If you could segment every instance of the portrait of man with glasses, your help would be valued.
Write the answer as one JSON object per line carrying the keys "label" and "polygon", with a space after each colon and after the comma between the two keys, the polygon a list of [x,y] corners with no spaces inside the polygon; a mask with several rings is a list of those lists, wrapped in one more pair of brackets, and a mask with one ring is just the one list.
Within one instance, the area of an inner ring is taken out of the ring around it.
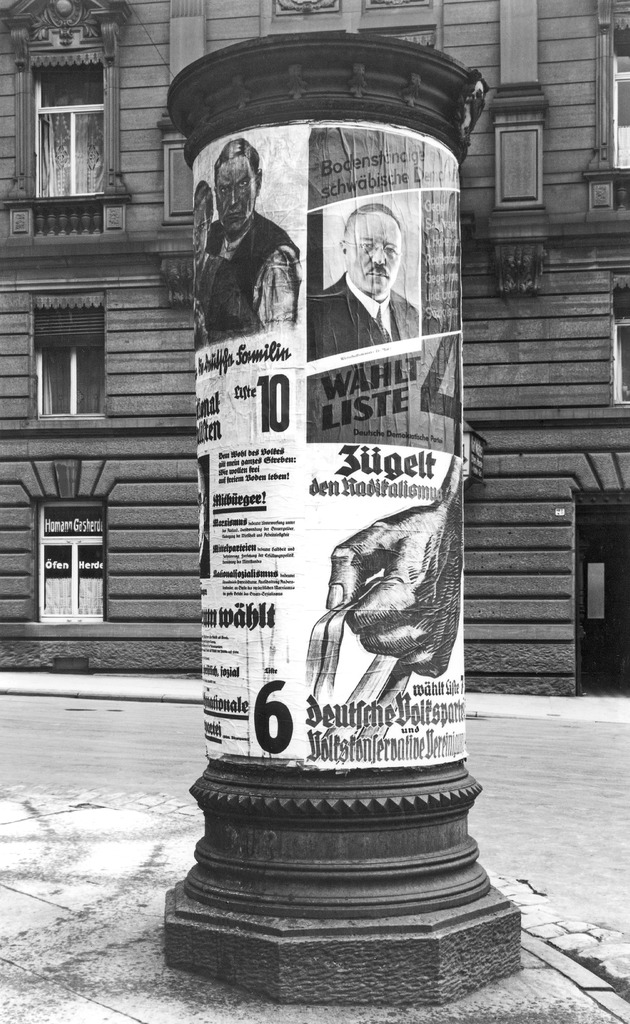
{"label": "portrait of man with glasses", "polygon": [[384,203],[372,201],[355,208],[347,218],[340,245],[345,271],[339,279],[319,293],[309,289],[308,302],[308,359],[314,360],[353,350],[419,337],[419,310],[394,288],[403,258],[403,228],[397,215]]}

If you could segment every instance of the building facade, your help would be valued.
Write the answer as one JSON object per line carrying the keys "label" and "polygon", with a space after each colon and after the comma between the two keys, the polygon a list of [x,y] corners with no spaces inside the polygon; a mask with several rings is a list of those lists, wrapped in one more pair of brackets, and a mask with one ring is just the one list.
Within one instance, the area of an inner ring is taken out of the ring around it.
{"label": "building facade", "polygon": [[20,1],[1,10],[2,142],[0,294],[1,369],[0,428],[2,610],[0,629],[0,665],[4,668],[81,669],[132,672],[197,672],[200,663],[197,503],[191,314],[191,177],[164,113],[166,94],[179,54],[169,43],[169,5],[82,0]]}
{"label": "building facade", "polygon": [[469,689],[566,694],[624,685],[630,670],[630,641],[624,641],[630,545],[630,0],[240,0],[236,8],[219,0],[22,0],[0,6],[1,150],[0,169],[0,433],[1,571],[0,668],[48,668],[76,665],[94,670],[196,672],[200,667],[197,501],[191,301],[192,179],[183,159],[182,142],[164,112],[171,77],[191,60],[251,37],[313,30],[389,34],[439,49],[482,73],[490,89],[462,171],[465,417],[485,441],[484,479],[467,485],[465,550],[467,676]]}

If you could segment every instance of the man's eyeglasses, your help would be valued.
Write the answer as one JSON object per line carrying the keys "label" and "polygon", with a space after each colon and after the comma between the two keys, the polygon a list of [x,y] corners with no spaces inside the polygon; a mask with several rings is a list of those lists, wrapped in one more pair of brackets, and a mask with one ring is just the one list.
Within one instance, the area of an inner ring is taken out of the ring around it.
{"label": "man's eyeglasses", "polygon": [[391,244],[384,245],[379,242],[367,241],[355,242],[344,240],[344,244],[353,246],[359,248],[372,259],[378,251],[381,251],[387,259],[394,260],[400,256],[400,250],[395,246]]}

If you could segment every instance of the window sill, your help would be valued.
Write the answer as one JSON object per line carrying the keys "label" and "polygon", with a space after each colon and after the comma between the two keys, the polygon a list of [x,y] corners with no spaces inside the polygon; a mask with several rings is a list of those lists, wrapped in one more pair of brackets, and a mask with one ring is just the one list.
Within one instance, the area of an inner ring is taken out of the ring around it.
{"label": "window sill", "polygon": [[67,422],[75,423],[76,421],[87,422],[102,420],[106,419],[106,415],[102,413],[74,414],[68,413],[63,413],[59,414],[40,414],[37,419],[42,422],[52,422],[57,424]]}
{"label": "window sill", "polygon": [[201,623],[157,622],[140,621],[136,622],[115,622],[100,620],[92,622],[69,623],[41,621],[19,622],[0,622],[0,639],[56,639],[62,634],[64,641],[75,638],[84,639],[92,636],[96,639],[121,639],[190,640],[199,641],[201,634]]}
{"label": "window sill", "polygon": [[101,624],[105,621],[102,617],[94,616],[73,617],[67,616],[46,616],[42,615],[41,620],[41,626],[54,625],[60,626],[63,625],[94,625]]}

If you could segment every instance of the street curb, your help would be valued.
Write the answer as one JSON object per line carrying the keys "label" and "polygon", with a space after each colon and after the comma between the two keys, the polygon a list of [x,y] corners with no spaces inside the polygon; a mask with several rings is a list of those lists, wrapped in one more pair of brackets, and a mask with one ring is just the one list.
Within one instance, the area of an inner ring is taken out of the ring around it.
{"label": "street curb", "polygon": [[36,689],[13,687],[0,688],[0,695],[46,697],[60,697],[72,699],[82,699],[147,702],[200,705],[204,702],[202,697],[195,698],[185,695],[134,693],[113,693],[109,691],[93,691],[54,689],[46,688]]}
{"label": "street curb", "polygon": [[[187,695],[135,693],[115,692],[111,691],[77,690],[58,689],[46,687],[38,688],[0,687],[0,696],[64,697],[68,698],[122,701],[137,701],[161,703],[198,704],[203,704],[203,697],[194,698]],[[466,720],[479,720],[487,718],[516,718],[520,716],[491,712],[478,713],[472,712],[466,715]]]}
{"label": "street curb", "polygon": [[521,947],[544,962],[551,968],[562,974],[575,984],[600,1005],[612,1013],[625,1024],[630,1024],[630,1004],[621,996],[616,993],[610,984],[574,960],[550,946],[543,940],[521,931]]}
{"label": "street curb", "polygon": [[[544,940],[533,936],[523,929],[521,936],[521,944],[523,948],[545,962],[551,967],[559,971],[581,988],[585,990],[593,990],[614,991],[610,984],[568,956],[548,945]],[[626,1003],[626,1007],[630,1013],[630,1005]]]}

